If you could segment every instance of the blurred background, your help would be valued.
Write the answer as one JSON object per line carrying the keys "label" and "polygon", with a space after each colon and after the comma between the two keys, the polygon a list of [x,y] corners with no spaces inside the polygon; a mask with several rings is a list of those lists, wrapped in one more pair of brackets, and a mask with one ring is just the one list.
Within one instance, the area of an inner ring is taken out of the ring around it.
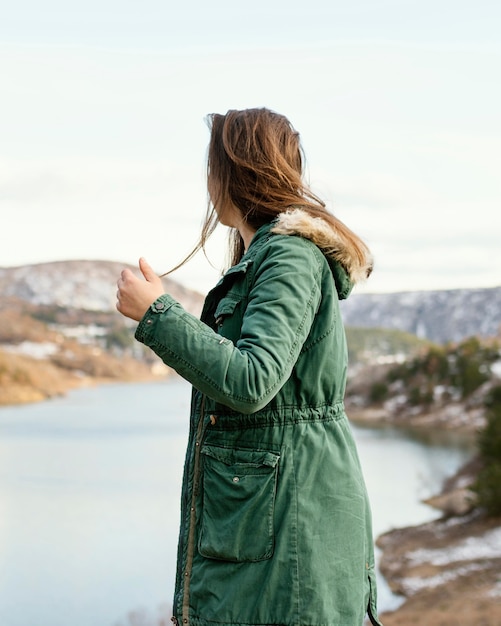
{"label": "blurred background", "polygon": [[[176,554],[180,483],[187,427],[190,387],[133,340],[134,326],[114,311],[115,283],[121,269],[144,255],[160,274],[177,264],[195,245],[206,208],[205,161],[208,136],[206,114],[263,105],[286,115],[300,133],[307,158],[306,178],[331,209],[368,242],[376,258],[375,274],[342,305],[349,346],[350,374],[346,400],[373,505],[381,609],[386,626],[437,626],[458,621],[493,626],[501,624],[501,301],[500,220],[501,76],[500,6],[488,0],[374,0],[243,3],[91,0],[84,3],[22,0],[0,7],[0,622],[2,626],[162,626],[169,623]],[[194,315],[225,264],[225,231],[216,232],[206,250],[165,281],[165,287]]]}

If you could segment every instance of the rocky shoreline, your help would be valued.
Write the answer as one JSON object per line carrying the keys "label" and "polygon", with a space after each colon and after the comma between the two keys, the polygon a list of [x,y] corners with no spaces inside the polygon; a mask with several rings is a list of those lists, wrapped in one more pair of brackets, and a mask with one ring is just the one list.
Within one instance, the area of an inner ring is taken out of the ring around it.
{"label": "rocky shoreline", "polygon": [[[477,626],[499,626],[501,622],[501,517],[487,517],[484,512],[474,507],[474,495],[470,488],[479,470],[478,460],[473,459],[445,482],[441,492],[425,502],[443,513],[440,518],[421,525],[394,529],[377,538],[376,543],[381,552],[379,567],[392,592],[402,597],[404,601],[396,610],[384,613],[380,616],[384,626],[451,626],[460,622]],[[424,431],[444,430],[457,432],[473,440],[479,426],[462,420],[458,423],[445,423],[439,416],[434,421],[431,414],[405,423],[407,427]],[[401,425],[373,410],[349,412],[353,423],[368,426]]]}
{"label": "rocky shoreline", "polygon": [[466,408],[462,403],[450,403],[446,406],[427,411],[413,413],[402,411],[389,412],[385,407],[374,406],[361,408],[347,398],[346,406],[349,417],[355,423],[366,426],[394,426],[398,428],[405,428],[425,432],[445,432],[473,438],[481,428],[485,427],[485,411],[480,407]]}
{"label": "rocky shoreline", "polygon": [[480,512],[474,511],[467,515],[446,517],[418,526],[393,530],[379,537],[376,542],[382,553],[380,568],[393,592],[404,597],[405,601],[397,610],[380,615],[384,626],[447,626],[459,623],[471,624],[475,626],[499,626],[501,622],[501,518],[488,518]]}

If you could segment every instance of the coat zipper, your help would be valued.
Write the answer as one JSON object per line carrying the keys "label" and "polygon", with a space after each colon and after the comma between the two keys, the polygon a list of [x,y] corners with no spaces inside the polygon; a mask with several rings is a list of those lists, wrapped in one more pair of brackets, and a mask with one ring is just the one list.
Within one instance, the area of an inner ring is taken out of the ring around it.
{"label": "coat zipper", "polygon": [[382,626],[382,625],[378,618],[374,616],[370,607],[369,607],[367,612],[371,623],[374,626]]}
{"label": "coat zipper", "polygon": [[[196,432],[193,477],[193,485],[189,517],[189,525],[187,553],[185,571],[183,572],[184,582],[182,613],[182,618],[183,626],[187,626],[189,622],[190,581],[195,547],[194,547],[196,516],[196,499],[199,493],[200,475],[200,461],[201,445],[205,430],[205,418],[204,413],[205,399],[205,395],[201,398],[200,413],[200,417]],[[177,619],[175,625],[177,626]]]}

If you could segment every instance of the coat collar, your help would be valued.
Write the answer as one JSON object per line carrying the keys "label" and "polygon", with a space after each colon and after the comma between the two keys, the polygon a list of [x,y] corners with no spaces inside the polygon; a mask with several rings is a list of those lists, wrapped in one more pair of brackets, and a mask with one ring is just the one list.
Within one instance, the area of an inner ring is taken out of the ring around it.
{"label": "coat collar", "polygon": [[311,241],[322,251],[328,263],[334,279],[339,298],[343,299],[347,298],[353,288],[354,284],[366,278],[372,265],[372,258],[369,254],[362,265],[355,259],[346,243],[330,225],[320,218],[309,215],[306,211],[296,208],[282,213],[271,222],[263,225],[256,231],[247,251],[239,263],[229,269],[216,285],[218,287],[227,280],[232,274],[245,273],[253,261],[257,253],[272,235],[300,236]]}
{"label": "coat collar", "polygon": [[333,227],[320,217],[315,217],[300,208],[294,208],[280,214],[275,220],[271,229],[272,233],[284,235],[297,235],[310,240],[321,250],[328,260],[332,267],[335,263],[342,266],[352,283],[356,283],[365,280],[372,270],[373,259],[368,251],[362,260],[355,254],[354,246]]}
{"label": "coat collar", "polygon": [[335,282],[337,292],[340,299],[346,299],[351,292],[356,282],[366,278],[368,269],[372,264],[372,258],[368,257],[364,266],[357,266],[350,256],[349,251],[343,241],[338,235],[324,220],[310,216],[306,211],[299,209],[293,209],[279,215],[275,220],[260,227],[256,232],[245,255],[240,262],[228,271],[246,271],[248,264],[252,262],[259,249],[274,235],[300,236],[313,242],[322,252],[326,258]]}

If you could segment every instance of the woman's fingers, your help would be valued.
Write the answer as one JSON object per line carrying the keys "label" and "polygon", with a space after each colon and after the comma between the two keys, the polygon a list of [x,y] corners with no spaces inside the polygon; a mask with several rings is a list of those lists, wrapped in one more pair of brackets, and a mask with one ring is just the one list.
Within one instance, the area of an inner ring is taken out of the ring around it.
{"label": "woman's fingers", "polygon": [[146,281],[151,282],[155,282],[159,280],[159,278],[156,274],[152,268],[142,256],[139,260],[139,267]]}
{"label": "woman's fingers", "polygon": [[116,307],[119,312],[126,316],[138,321],[142,318],[147,309],[164,291],[161,279],[156,275],[145,259],[141,258],[139,262],[140,271],[146,280],[139,279],[131,270],[127,268],[122,271],[117,282],[117,302]]}

